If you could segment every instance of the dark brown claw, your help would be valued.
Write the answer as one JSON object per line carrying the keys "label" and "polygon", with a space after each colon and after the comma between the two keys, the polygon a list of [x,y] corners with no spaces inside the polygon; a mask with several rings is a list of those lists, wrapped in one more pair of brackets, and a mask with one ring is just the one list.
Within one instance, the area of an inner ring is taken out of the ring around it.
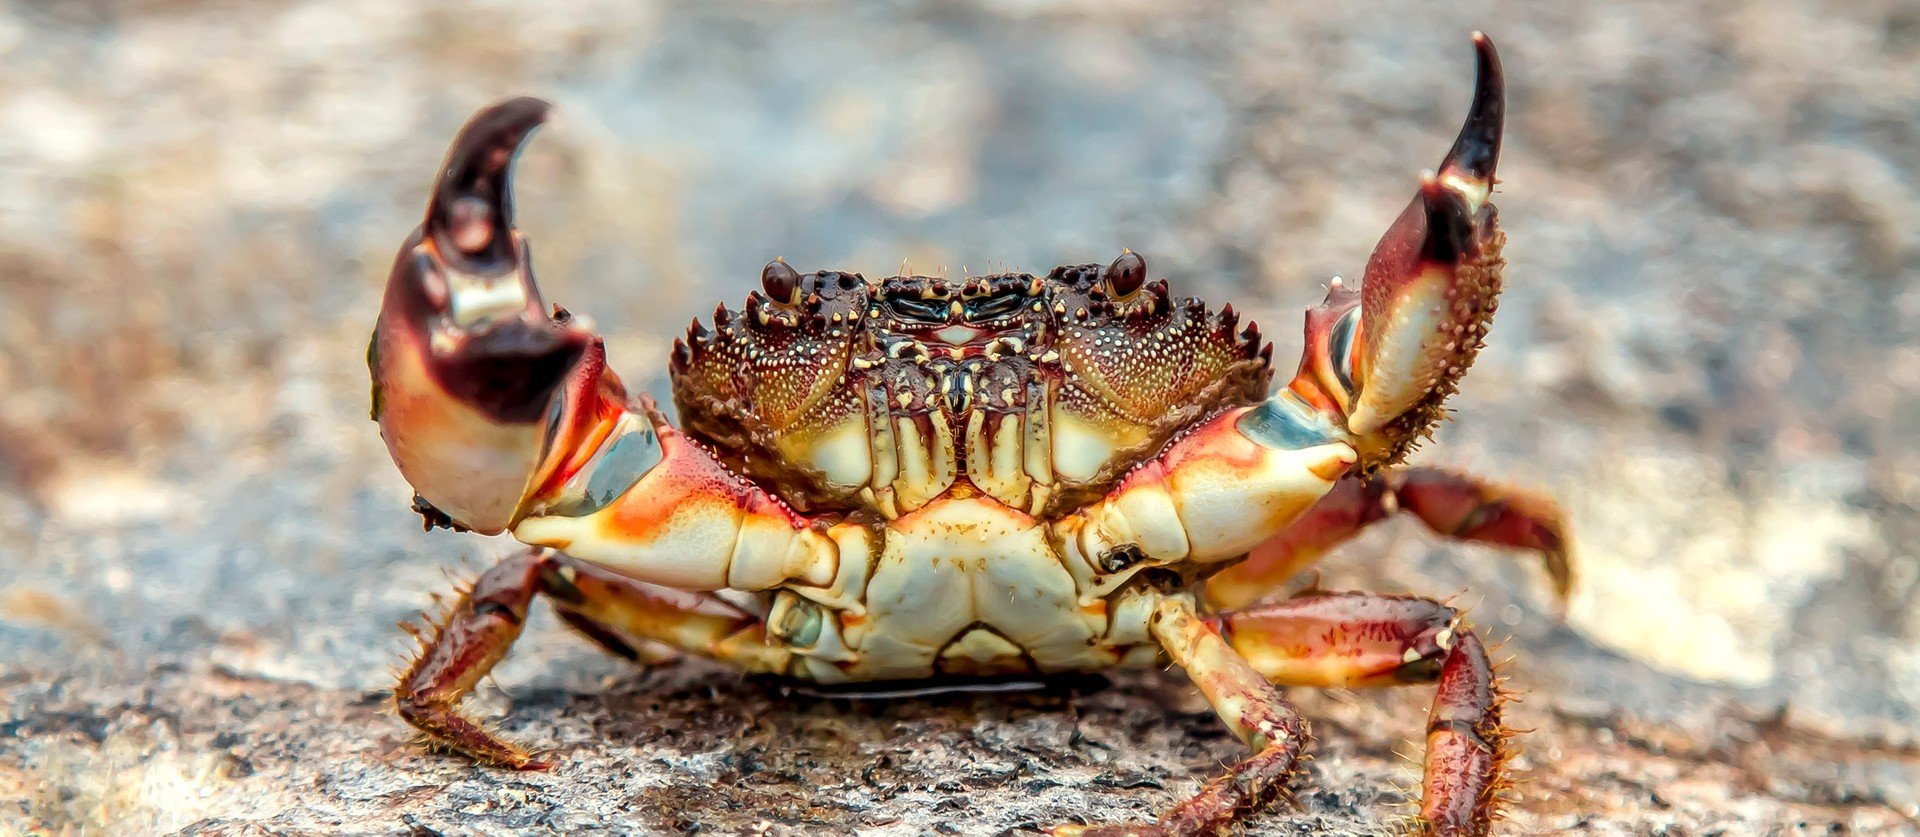
{"label": "dark brown claw", "polygon": [[1486,225],[1486,219],[1476,217],[1492,188],[1502,140],[1504,116],[1504,80],[1499,58],[1490,39],[1482,31],[1471,34],[1476,52],[1476,85],[1468,114],[1452,147],[1442,161],[1437,175],[1423,178],[1419,194],[1425,210],[1426,230],[1421,256],[1436,264],[1451,264],[1469,252],[1475,230]]}
{"label": "dark brown claw", "polygon": [[414,488],[451,522],[490,535],[512,524],[523,492],[545,446],[582,412],[568,405],[597,403],[577,395],[594,384],[601,356],[595,336],[574,323],[551,316],[535,282],[525,239],[512,227],[511,169],[514,156],[551,111],[545,102],[521,97],[481,110],[458,133],[441,168],[424,219],[396,256],[369,356],[376,418],[397,464]]}
{"label": "dark brown claw", "polygon": [[552,108],[546,101],[522,96],[495,104],[472,117],[453,141],[429,206],[422,231],[442,237],[442,257],[471,272],[491,272],[502,267],[517,266],[518,258],[512,237],[512,199],[509,175],[513,159],[532,133],[549,118]]}
{"label": "dark brown claw", "polygon": [[399,304],[413,328],[439,332],[442,342],[430,344],[429,368],[449,395],[505,423],[527,423],[541,418],[553,390],[588,348],[590,336],[550,317],[531,272],[529,249],[512,224],[511,168],[515,155],[552,111],[547,102],[526,97],[507,100],[478,112],[461,130],[452,143],[412,251],[401,256],[390,284],[389,308]]}
{"label": "dark brown claw", "polygon": [[1440,170],[1443,175],[1454,172],[1474,180],[1492,181],[1500,151],[1504,117],[1504,77],[1499,57],[1489,37],[1483,32],[1475,31],[1472,36],[1477,58],[1475,92],[1467,117],[1455,142],[1443,161]]}
{"label": "dark brown claw", "polygon": [[[444,288],[445,302],[437,307],[461,332],[449,350],[435,351],[430,366],[449,395],[505,423],[528,423],[543,417],[552,393],[590,345],[590,336],[550,317],[532,275],[529,250],[513,225],[511,169],[515,156],[551,112],[549,103],[521,96],[479,111],[461,130],[452,143],[419,233],[423,247],[398,269],[416,274],[418,286]],[[516,285],[516,291],[485,290]]]}

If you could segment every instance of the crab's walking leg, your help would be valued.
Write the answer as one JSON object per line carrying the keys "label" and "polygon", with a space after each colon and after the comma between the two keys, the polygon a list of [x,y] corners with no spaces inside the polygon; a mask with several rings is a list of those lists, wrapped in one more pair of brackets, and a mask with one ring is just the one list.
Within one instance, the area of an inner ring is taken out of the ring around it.
{"label": "crab's walking leg", "polygon": [[562,615],[581,619],[619,635],[650,640],[686,652],[724,661],[735,667],[752,673],[780,673],[786,670],[791,652],[768,643],[763,619],[715,596],[642,583],[590,564],[560,556],[554,568],[555,579],[548,581],[548,589]]}
{"label": "crab's walking leg", "polygon": [[541,769],[548,766],[517,746],[502,740],[459,712],[458,703],[503,657],[519,636],[535,594],[549,595],[565,618],[617,654],[628,636],[662,643],[690,652],[720,659],[750,670],[770,671],[784,664],[764,643],[760,620],[713,596],[653,588],[571,560],[549,550],[530,549],[509,557],[482,574],[445,616],[394,690],[395,707],[403,718],[438,743],[482,761],[520,769]]}
{"label": "crab's walking leg", "polygon": [[1457,611],[1431,600],[1355,593],[1309,595],[1212,619],[1226,642],[1264,676],[1280,684],[1353,687],[1439,682],[1429,717],[1420,823],[1426,833],[1449,835],[1486,834],[1493,817],[1506,737],[1500,718],[1500,698],[1489,659],[1478,637],[1459,620]]}
{"label": "crab's walking leg", "polygon": [[517,746],[501,740],[458,711],[457,703],[501,660],[521,632],[531,600],[539,588],[539,570],[544,562],[544,552],[529,550],[508,558],[482,574],[451,609],[394,690],[395,707],[402,718],[435,741],[479,760],[520,769],[543,769],[548,766]]}
{"label": "crab's walking leg", "polygon": [[1563,604],[1570,596],[1576,576],[1564,516],[1556,503],[1546,495],[1521,488],[1491,483],[1469,475],[1438,468],[1407,468],[1387,473],[1386,479],[1399,510],[1415,518],[1436,533],[1462,541],[1535,552],[1540,556],[1556,595]]}
{"label": "crab's walking leg", "polygon": [[1536,492],[1487,482],[1473,476],[1436,468],[1404,468],[1383,473],[1374,478],[1351,477],[1343,481],[1279,535],[1253,549],[1248,559],[1208,579],[1208,603],[1224,610],[1244,607],[1272,594],[1336,546],[1397,512],[1410,516],[1438,534],[1460,541],[1534,552],[1540,556],[1556,595],[1563,604],[1571,593],[1574,575],[1564,519],[1554,501]]}
{"label": "crab's walking leg", "polygon": [[1490,660],[1478,637],[1470,631],[1462,631],[1446,661],[1429,715],[1420,822],[1426,832],[1443,835],[1475,835],[1488,833],[1493,818],[1507,733],[1500,720],[1499,696]]}
{"label": "crab's walking leg", "polygon": [[1235,651],[1212,624],[1198,616],[1192,601],[1184,597],[1170,597],[1161,601],[1151,625],[1153,634],[1174,661],[1184,669],[1231,731],[1256,752],[1204,786],[1200,792],[1162,815],[1158,827],[1173,835],[1215,834],[1269,804],[1282,793],[1308,739],[1307,724],[1274,685]]}

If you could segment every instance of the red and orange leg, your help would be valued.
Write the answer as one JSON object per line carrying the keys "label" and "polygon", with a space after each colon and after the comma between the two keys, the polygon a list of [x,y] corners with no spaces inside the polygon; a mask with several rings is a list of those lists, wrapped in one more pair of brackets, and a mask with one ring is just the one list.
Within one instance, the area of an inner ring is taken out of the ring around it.
{"label": "red and orange leg", "polygon": [[520,747],[498,737],[459,711],[459,703],[506,654],[520,635],[535,595],[548,595],[568,623],[614,653],[636,660],[639,654],[634,643],[659,644],[724,661],[749,671],[779,671],[785,669],[784,653],[766,645],[760,619],[710,595],[671,590],[638,583],[547,550],[530,549],[509,557],[482,574],[443,616],[394,690],[395,705],[400,716],[437,744],[484,762],[519,769],[543,769],[549,765]]}
{"label": "red and orange leg", "polygon": [[1428,599],[1349,593],[1309,595],[1211,619],[1226,643],[1266,679],[1280,684],[1326,687],[1361,687],[1438,683],[1428,720],[1422,799],[1418,823],[1425,834],[1476,835],[1487,833],[1495,816],[1507,735],[1500,718],[1501,697],[1484,646],[1455,610]]}
{"label": "red and orange leg", "polygon": [[450,608],[394,691],[395,706],[401,717],[433,741],[484,762],[520,769],[543,769],[549,766],[515,745],[498,738],[458,711],[458,703],[504,656],[522,631],[529,607],[540,586],[539,577],[545,562],[542,552],[527,551],[506,559],[481,575],[461,598]]}
{"label": "red and orange leg", "polygon": [[1385,475],[1398,509],[1418,520],[1438,534],[1461,541],[1533,552],[1540,556],[1557,597],[1564,603],[1572,593],[1575,576],[1565,520],[1557,504],[1544,494],[1486,482],[1468,475],[1437,468],[1410,468]]}
{"label": "red and orange leg", "polygon": [[1183,668],[1233,734],[1253,750],[1253,755],[1231,766],[1225,774],[1208,782],[1198,793],[1170,808],[1153,826],[1108,826],[1064,831],[1090,837],[1127,834],[1192,835],[1219,834],[1267,806],[1282,795],[1308,741],[1308,725],[1274,685],[1229,644],[1217,626],[1198,614],[1193,601],[1185,597],[1170,597],[1159,602],[1151,626],[1153,634],[1175,663]]}
{"label": "red and orange leg", "polygon": [[1215,575],[1208,582],[1207,599],[1215,608],[1241,608],[1278,593],[1287,582],[1318,562],[1327,552],[1371,526],[1399,512],[1417,520],[1434,532],[1454,540],[1536,553],[1544,565],[1556,596],[1564,603],[1572,591],[1574,572],[1563,514],[1551,499],[1532,491],[1490,483],[1469,475],[1436,468],[1408,468],[1385,472],[1373,478],[1352,477],[1342,481],[1283,532],[1252,550],[1247,560]]}
{"label": "red and orange leg", "polygon": [[1276,686],[1359,687],[1438,683],[1428,722],[1422,800],[1418,822],[1423,834],[1486,835],[1495,817],[1507,736],[1500,719],[1501,696],[1483,645],[1453,609],[1427,599],[1352,593],[1321,593],[1216,617],[1200,617],[1192,600],[1172,596],[1159,603],[1151,630],[1172,660],[1186,671],[1231,731],[1256,752],[1151,824],[1058,829],[1055,833],[1081,835],[1208,835],[1221,833],[1279,799],[1308,742],[1308,726]]}

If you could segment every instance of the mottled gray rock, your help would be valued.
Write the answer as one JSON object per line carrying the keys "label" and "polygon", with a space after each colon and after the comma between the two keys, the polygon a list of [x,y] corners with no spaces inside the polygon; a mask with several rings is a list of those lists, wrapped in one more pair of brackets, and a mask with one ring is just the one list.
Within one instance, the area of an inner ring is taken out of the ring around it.
{"label": "mottled gray rock", "polygon": [[[1139,250],[1180,288],[1245,309],[1284,336],[1329,274],[1354,275],[1421,168],[1435,164],[1465,106],[1472,69],[1464,33],[1484,27],[1500,42],[1513,92],[1500,202],[1511,237],[1510,285],[1489,346],[1425,459],[1553,490],[1574,518],[1584,584],[1562,619],[1533,567],[1391,524],[1331,558],[1323,584],[1456,596],[1506,653],[1523,729],[1514,827],[1618,834],[1916,830],[1920,799],[1920,281],[1920,12],[1910,3],[1193,4],[1024,0],[860,4],[545,2],[520,6],[319,0],[315,2],[0,4],[0,480],[0,831],[229,833],[670,830],[987,834],[1063,821],[1145,819],[1239,752],[1176,673],[1133,673],[1036,692],[861,702],[824,698],[695,663],[637,672],[591,653],[543,614],[476,704],[514,736],[560,755],[550,773],[512,775],[421,752],[382,703],[405,638],[391,627],[506,544],[419,530],[365,412],[364,338],[388,258],[417,215],[446,138],[471,109],[510,92],[551,96],[567,115],[525,158],[520,200],[550,294],[606,329],[616,365],[655,386],[670,338],[688,318],[743,294],[767,257],[850,270],[1036,268]],[[1296,807],[1260,819],[1256,833],[1382,832],[1409,809],[1425,692],[1297,694],[1320,737]]]}

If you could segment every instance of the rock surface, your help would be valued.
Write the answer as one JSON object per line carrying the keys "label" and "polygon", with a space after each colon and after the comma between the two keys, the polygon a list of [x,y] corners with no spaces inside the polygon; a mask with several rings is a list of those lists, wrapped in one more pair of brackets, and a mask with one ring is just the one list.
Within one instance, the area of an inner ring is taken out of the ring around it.
{"label": "rock surface", "polygon": [[[1355,275],[1374,239],[1452,136],[1472,79],[1466,31],[1487,28],[1502,47],[1512,92],[1500,204],[1510,233],[1510,286],[1488,348],[1424,459],[1552,490],[1573,514],[1584,584],[1562,615],[1532,566],[1390,524],[1331,558],[1323,585],[1454,596],[1504,649],[1523,735],[1513,829],[1605,833],[1914,832],[1920,816],[1920,204],[1920,12],[1910,3],[1195,4],[1047,0],[866,4],[548,2],[457,7],[387,0],[38,4],[0,6],[0,370],[0,832],[503,833],[605,829],[990,834],[1063,822],[1144,820],[1239,752],[1176,672],[1128,673],[1031,692],[859,701],[810,694],[693,662],[637,672],[591,653],[543,613],[476,704],[513,736],[559,756],[552,772],[512,775],[421,752],[382,705],[404,638],[391,627],[507,545],[419,530],[365,412],[364,337],[391,250],[414,222],[446,138],[474,107],[512,92],[553,97],[569,117],[525,155],[519,200],[550,294],[606,330],[616,366],[645,382],[686,319],[743,294],[767,257],[848,270],[1041,268],[1137,250],[1181,289],[1244,309],[1284,336],[1330,274]],[[1426,693],[1297,693],[1320,738],[1294,807],[1260,818],[1254,834],[1382,833],[1409,810]]]}

